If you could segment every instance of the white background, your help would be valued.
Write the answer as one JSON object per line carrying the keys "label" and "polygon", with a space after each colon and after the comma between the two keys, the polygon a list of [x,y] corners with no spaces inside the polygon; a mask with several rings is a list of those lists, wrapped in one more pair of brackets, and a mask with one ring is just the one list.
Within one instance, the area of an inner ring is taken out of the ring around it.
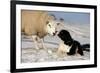
{"label": "white background", "polygon": [[[1,0],[0,3],[0,73],[10,73],[10,0]],[[99,54],[100,48],[99,50],[100,46],[99,44],[100,42],[100,38],[98,38],[98,45],[97,43],[98,47],[97,45],[98,53],[98,67],[96,68],[92,68],[78,69],[63,70],[48,71],[36,72],[37,73],[77,73],[75,72],[80,73],[87,73],[85,72],[89,73],[93,73],[91,72],[95,73],[99,73],[100,71],[100,56],[99,58],[100,52]],[[85,4],[96,5],[97,3],[98,7],[98,16],[97,14],[98,18],[98,26],[97,24],[98,28],[97,26],[98,30],[98,37],[100,37],[100,32],[99,34],[100,28],[99,29],[100,25],[100,4],[99,6],[100,2],[99,0],[34,0],[37,1],[44,1],[53,2],[68,3]]]}

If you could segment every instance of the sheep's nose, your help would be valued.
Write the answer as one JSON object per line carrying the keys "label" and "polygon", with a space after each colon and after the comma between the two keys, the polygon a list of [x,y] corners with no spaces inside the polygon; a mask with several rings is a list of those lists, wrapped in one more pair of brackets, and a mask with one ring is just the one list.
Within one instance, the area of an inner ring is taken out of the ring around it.
{"label": "sheep's nose", "polygon": [[55,31],[56,34],[58,31]]}
{"label": "sheep's nose", "polygon": [[53,33],[53,35],[54,37],[56,33]]}
{"label": "sheep's nose", "polygon": [[55,36],[58,31],[55,31],[56,32],[52,34]]}

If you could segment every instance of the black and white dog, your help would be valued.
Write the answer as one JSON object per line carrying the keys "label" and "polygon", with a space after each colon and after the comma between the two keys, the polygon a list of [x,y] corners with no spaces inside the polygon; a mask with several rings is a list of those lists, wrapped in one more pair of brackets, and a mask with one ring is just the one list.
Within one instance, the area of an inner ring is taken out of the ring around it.
{"label": "black and white dog", "polygon": [[[61,52],[61,51],[67,53],[67,55],[73,55],[77,53],[81,55],[82,57],[84,55],[83,50],[84,50],[82,45],[77,41],[72,38],[70,34],[67,30],[62,30],[58,33],[58,37],[63,41],[63,44],[60,44],[60,48],[59,46],[58,51]],[[89,46],[90,45],[86,45],[88,48]],[[84,46],[85,46],[85,45],[84,45]]]}

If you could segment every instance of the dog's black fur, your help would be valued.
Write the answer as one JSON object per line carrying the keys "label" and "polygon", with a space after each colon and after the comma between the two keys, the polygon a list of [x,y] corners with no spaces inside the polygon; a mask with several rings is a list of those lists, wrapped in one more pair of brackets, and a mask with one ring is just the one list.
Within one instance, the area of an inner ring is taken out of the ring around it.
{"label": "dog's black fur", "polygon": [[70,34],[67,30],[61,30],[58,35],[61,40],[64,41],[64,44],[70,46],[71,46],[70,51],[66,54],[71,55],[73,55],[77,53],[81,55],[81,56],[85,55],[83,53],[83,49],[81,48],[83,48],[80,43],[72,38]]}

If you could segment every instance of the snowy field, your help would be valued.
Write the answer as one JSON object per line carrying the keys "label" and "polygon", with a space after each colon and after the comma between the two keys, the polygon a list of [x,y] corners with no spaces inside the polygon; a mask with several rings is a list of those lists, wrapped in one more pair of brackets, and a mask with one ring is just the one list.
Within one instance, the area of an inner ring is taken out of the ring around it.
{"label": "snowy field", "polygon": [[[45,62],[60,61],[64,61],[79,60],[89,60],[90,56],[90,52],[88,52],[84,51],[84,56],[81,57],[76,55],[72,56],[69,56],[65,55],[62,57],[58,56],[56,52],[57,52],[57,49],[59,45],[60,41],[60,40],[57,36],[51,37],[52,36],[47,36],[44,38],[44,42],[46,46],[48,49],[48,50],[41,49],[37,50],[35,49],[34,44],[32,40],[33,39],[28,36],[22,35],[21,40],[22,38],[22,43],[21,48],[22,46],[21,51],[22,49],[21,54],[22,54],[21,58],[21,62],[24,63],[40,62]],[[65,28],[62,28],[68,30],[71,34],[71,35],[73,38],[74,39],[78,41],[82,44],[89,44],[90,42],[90,29],[89,25],[87,26],[88,25],[83,25],[77,24],[71,25],[67,24]],[[52,51],[52,54],[48,53],[48,51]]]}

